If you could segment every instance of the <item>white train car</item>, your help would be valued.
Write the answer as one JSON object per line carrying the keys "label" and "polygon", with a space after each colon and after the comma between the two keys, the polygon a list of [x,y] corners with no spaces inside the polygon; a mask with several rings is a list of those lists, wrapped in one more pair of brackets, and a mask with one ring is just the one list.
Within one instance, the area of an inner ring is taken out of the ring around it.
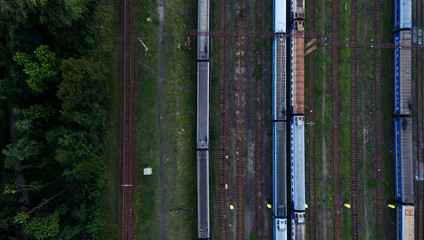
{"label": "white train car", "polygon": [[394,3],[395,14],[394,19],[394,23],[395,31],[397,31],[403,29],[411,29],[412,27],[412,0],[395,0]]}
{"label": "white train car", "polygon": [[304,116],[293,116],[291,120],[290,136],[290,151],[291,173],[291,203],[292,208],[296,211],[305,211],[305,157],[304,124]]}
{"label": "white train car", "polygon": [[287,25],[286,15],[287,9],[286,4],[286,0],[274,0],[273,15],[273,29],[274,33],[286,33]]}
{"label": "white train car", "polygon": [[274,217],[273,224],[274,224],[273,229],[274,227],[273,238],[275,240],[287,240],[288,231],[288,227],[287,218],[280,218]]}

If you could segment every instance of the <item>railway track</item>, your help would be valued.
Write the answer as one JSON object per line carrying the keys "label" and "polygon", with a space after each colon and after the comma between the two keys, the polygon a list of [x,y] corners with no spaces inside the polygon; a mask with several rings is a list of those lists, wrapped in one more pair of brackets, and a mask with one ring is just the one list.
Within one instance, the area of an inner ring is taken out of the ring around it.
{"label": "railway track", "polygon": [[423,211],[424,203],[424,181],[419,181],[418,184],[418,194],[419,192],[418,201],[418,216],[417,225],[415,228],[417,233],[417,238],[416,239],[420,240],[424,239],[423,233],[424,229],[423,231],[424,222],[423,219],[424,209]]}
{"label": "railway track", "polygon": [[[260,239],[263,239],[264,225],[264,214],[263,197],[262,164],[262,148],[263,144],[262,135],[262,113],[263,109],[262,100],[262,74],[257,74],[255,81],[255,151],[254,155],[255,167],[255,205],[254,230]],[[262,0],[255,0],[255,29],[258,35],[258,39],[256,39],[255,48],[256,60],[256,68],[262,69],[262,39],[261,35],[262,31]]]}
{"label": "railway track", "polygon": [[[316,214],[316,203],[315,174],[315,170],[316,152],[315,154],[316,143],[315,124],[312,124],[310,128],[309,135],[309,151],[310,155],[309,164],[309,173],[308,177],[309,187],[309,200],[308,198],[309,206],[306,219],[309,223],[308,227],[309,239],[315,240],[317,236],[316,233],[317,229]],[[309,63],[309,110],[309,118],[312,123],[315,123],[315,103],[316,99],[315,94],[315,86],[316,76],[315,70],[316,68],[315,51],[310,54]],[[315,23],[316,17],[315,0],[310,0],[309,4],[310,8],[310,18],[309,16],[310,32],[315,34]]]}
{"label": "railway track", "polygon": [[[334,212],[333,216],[334,232],[334,239],[341,239],[342,237],[341,217],[342,211],[340,184],[340,167],[339,144],[340,103],[339,92],[339,47],[333,45],[332,50],[332,82],[331,86],[332,106],[332,138],[331,142],[332,168],[333,184]],[[332,5],[332,20],[333,42],[339,42],[339,0],[333,0]]]}
{"label": "railway track", "polygon": [[352,217],[352,239],[355,240],[359,239],[359,216],[360,198],[358,188],[358,166],[359,162],[358,155],[358,139],[357,135],[358,131],[357,116],[358,118],[357,107],[357,48],[356,44],[357,42],[357,13],[356,0],[352,0],[351,5],[351,21],[350,36],[352,45],[350,55],[351,55],[350,72],[351,77],[350,94],[350,106],[351,134],[351,181]]}
{"label": "railway track", "polygon": [[[219,36],[219,60],[218,64],[219,80],[219,109],[218,132],[218,149],[217,153],[218,157],[218,207],[219,229],[219,239],[226,240],[228,236],[228,210],[226,185],[228,182],[228,169],[226,141],[226,106],[227,108],[226,97],[225,64],[225,49],[226,41],[225,36]],[[219,5],[219,32],[225,32],[225,0],[220,0]]]}
{"label": "railway track", "polygon": [[132,231],[134,222],[133,205],[132,207],[134,192],[135,167],[134,158],[134,138],[135,126],[134,87],[135,83],[134,76],[134,63],[135,57],[133,31],[133,23],[132,21],[134,13],[132,0],[126,0],[121,2],[121,28],[122,50],[121,82],[122,86],[122,97],[121,101],[122,107],[121,132],[121,206],[120,217],[121,239],[133,239],[134,237]]}
{"label": "railway track", "polygon": [[[381,92],[382,80],[382,56],[381,49],[377,48],[376,51],[376,62],[375,77],[373,81],[373,104],[374,140],[374,158],[375,156],[373,174],[376,180],[376,187],[374,190],[374,211],[376,230],[376,239],[383,239],[383,231],[382,233],[383,225],[383,182],[384,178],[383,171],[382,146],[383,146],[382,127],[382,101],[381,103],[382,96]],[[374,0],[374,22],[376,41],[377,45],[381,43],[381,0]]]}
{"label": "railway track", "polygon": [[[417,70],[415,84],[416,82],[416,102],[417,110],[416,108],[417,124],[417,155],[418,161],[423,161],[424,155],[424,148],[422,147],[423,143],[423,137],[424,133],[423,124],[424,111],[423,106],[423,92],[422,94],[423,86],[423,58],[422,51],[415,51],[416,61]],[[424,239],[424,181],[419,181],[417,185],[418,185],[418,197],[416,205],[417,208],[416,213],[417,213],[416,220],[416,239],[420,240]],[[423,1],[416,1],[416,9],[417,29],[422,28],[423,24],[422,25]]]}
{"label": "railway track", "polygon": [[[235,162],[236,167],[235,176],[236,200],[236,240],[246,240],[244,203],[245,197],[245,158],[244,156],[246,136],[245,115],[246,91],[245,66],[246,38],[243,34],[237,36],[236,44],[235,85],[235,111],[236,109],[235,118]],[[246,29],[246,0],[237,0],[236,21],[236,29],[237,33],[243,33]]]}
{"label": "railway track", "polygon": [[[423,79],[422,81],[423,73],[423,64],[422,57],[423,59],[422,51],[415,51],[416,62],[416,73],[415,77],[416,89],[416,106],[417,134],[416,138],[417,144],[417,157],[418,161],[422,161],[424,157],[423,138],[424,133],[423,124],[424,111],[423,106],[423,95],[422,91],[423,87]],[[416,232],[416,239],[424,239],[424,182],[419,180],[418,184],[418,196],[416,204],[416,224],[415,228]],[[418,29],[422,28],[422,23],[423,1],[415,1],[416,7],[416,24]]]}

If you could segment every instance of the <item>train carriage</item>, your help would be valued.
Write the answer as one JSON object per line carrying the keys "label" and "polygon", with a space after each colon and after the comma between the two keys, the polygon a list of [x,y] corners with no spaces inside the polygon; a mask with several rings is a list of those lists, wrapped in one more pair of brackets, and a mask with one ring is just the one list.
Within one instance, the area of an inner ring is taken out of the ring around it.
{"label": "train carriage", "polygon": [[395,14],[394,19],[394,25],[395,31],[397,31],[403,29],[411,29],[412,27],[412,0],[395,0],[394,3]]}
{"label": "train carriage", "polygon": [[291,173],[291,198],[292,208],[296,211],[305,211],[305,168],[304,131],[304,116],[293,116],[291,122],[291,134],[290,144],[291,148],[290,151]]}
{"label": "train carriage", "polygon": [[396,240],[413,240],[415,236],[414,229],[414,206],[398,204],[396,204]]}
{"label": "train carriage", "polygon": [[280,218],[274,217],[273,220],[273,229],[274,227],[273,235],[273,239],[276,240],[286,240],[287,238],[288,232],[287,228],[288,226],[287,222],[287,218]]}
{"label": "train carriage", "polygon": [[291,223],[292,240],[305,240],[306,238],[306,230],[305,217],[305,213],[303,212],[292,212],[291,217],[292,220]]}
{"label": "train carriage", "polygon": [[197,87],[197,149],[208,149],[209,145],[209,62],[198,62]]}
{"label": "train carriage", "polygon": [[198,215],[198,239],[209,239],[210,235],[210,227],[209,212],[210,214],[209,205],[209,155],[207,150],[198,150],[197,153],[197,193]]}
{"label": "train carriage", "polygon": [[286,81],[286,38],[280,35],[276,35],[273,39],[273,99],[273,120],[277,121],[286,120],[287,116],[287,112]]}
{"label": "train carriage", "polygon": [[273,29],[274,33],[286,33],[287,26],[286,13],[286,0],[274,0],[273,19]]}
{"label": "train carriage", "polygon": [[394,53],[394,72],[395,76],[394,81],[394,96],[395,100],[394,109],[394,113],[397,115],[408,115],[412,114],[413,99],[412,92],[412,50],[407,48],[411,46],[411,30],[403,30],[405,31],[397,32],[394,36],[395,46],[399,46],[401,48],[395,48]]}
{"label": "train carriage", "polygon": [[291,13],[290,17],[292,21],[298,19],[304,19],[305,17],[305,0],[291,0]]}
{"label": "train carriage", "polygon": [[199,34],[198,35],[197,48],[198,60],[209,60],[209,0],[198,0],[198,30]]}
{"label": "train carriage", "polygon": [[397,117],[395,120],[395,182],[396,187],[395,192],[397,200],[404,203],[414,203],[413,175],[413,167],[412,132],[412,118],[401,118]]}
{"label": "train carriage", "polygon": [[273,214],[277,217],[281,218],[287,216],[287,187],[287,178],[286,171],[287,167],[286,160],[286,143],[287,145],[286,137],[286,122],[274,122],[273,125],[273,189]]}
{"label": "train carriage", "polygon": [[290,70],[290,83],[291,93],[290,98],[291,110],[292,114],[298,115],[304,115],[304,20],[295,20],[292,25],[291,31],[292,35],[290,39],[290,54],[291,52],[290,61],[291,65]]}
{"label": "train carriage", "polygon": [[210,238],[210,220],[209,197],[209,10],[210,4],[209,0],[198,0],[198,23],[197,58],[197,134],[196,138],[197,158],[197,205],[198,239],[206,240]]}

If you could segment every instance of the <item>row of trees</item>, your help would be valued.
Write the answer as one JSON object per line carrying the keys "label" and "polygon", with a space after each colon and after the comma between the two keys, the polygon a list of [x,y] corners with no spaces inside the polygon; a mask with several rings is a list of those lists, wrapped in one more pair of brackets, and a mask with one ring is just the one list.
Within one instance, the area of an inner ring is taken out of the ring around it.
{"label": "row of trees", "polygon": [[107,80],[108,71],[102,59],[90,57],[89,53],[95,52],[95,31],[92,25],[93,12],[99,2],[92,0],[60,0],[56,1],[40,0],[21,0],[0,2],[0,112],[0,130],[3,137],[0,142],[2,148],[0,174],[0,239],[97,239],[102,225],[102,212],[101,197],[105,187],[104,176],[104,150],[106,127],[106,106],[108,93]]}

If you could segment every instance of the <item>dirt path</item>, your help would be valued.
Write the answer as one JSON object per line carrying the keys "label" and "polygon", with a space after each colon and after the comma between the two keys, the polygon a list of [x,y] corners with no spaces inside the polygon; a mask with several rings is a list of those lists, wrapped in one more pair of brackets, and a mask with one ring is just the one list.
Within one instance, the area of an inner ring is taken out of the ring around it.
{"label": "dirt path", "polygon": [[163,173],[164,169],[163,162],[163,144],[161,122],[161,96],[163,80],[163,64],[162,59],[163,61],[162,39],[164,24],[164,11],[163,0],[158,0],[157,3],[158,3],[159,25],[158,39],[159,61],[159,66],[158,89],[158,118],[159,140],[159,147],[160,169],[160,187],[161,195],[160,218],[160,223],[161,233],[162,239],[166,239],[165,216],[165,207],[164,198],[165,200],[164,191],[164,178]]}
{"label": "dirt path", "polygon": [[[328,178],[327,161],[327,150],[325,138],[325,133],[322,136],[322,154],[323,159],[322,168],[323,179],[322,183],[323,187],[323,192],[322,197],[323,201],[321,217],[322,220],[323,238],[327,240],[327,225],[326,202],[327,194],[326,196]],[[324,63],[323,70],[324,68],[323,80],[322,109],[322,113],[321,117],[322,121],[323,129],[325,129],[325,120],[326,98],[326,93],[327,89],[326,82],[326,70],[327,72],[326,65],[326,48],[324,44],[323,48],[324,58]],[[322,33],[323,36],[325,36],[326,14],[326,0],[323,0],[323,9],[324,27]]]}

